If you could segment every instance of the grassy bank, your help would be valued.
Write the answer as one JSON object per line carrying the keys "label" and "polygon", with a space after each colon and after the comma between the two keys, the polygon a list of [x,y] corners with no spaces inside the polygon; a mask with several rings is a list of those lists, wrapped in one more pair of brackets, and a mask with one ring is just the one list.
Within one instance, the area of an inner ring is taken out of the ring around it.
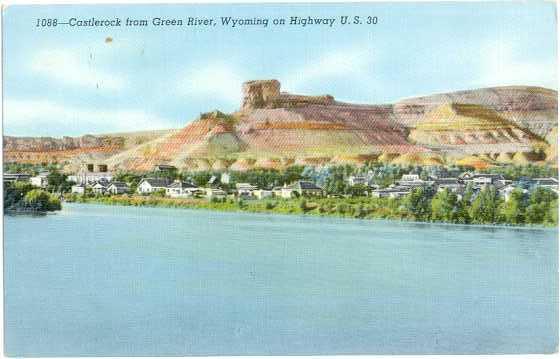
{"label": "grassy bank", "polygon": [[238,211],[258,213],[328,216],[347,218],[372,219],[384,219],[463,224],[492,224],[553,226],[557,225],[557,211],[552,216],[547,214],[535,219],[528,217],[532,221],[522,222],[512,222],[507,214],[509,208],[503,204],[494,209],[495,213],[487,219],[479,216],[477,212],[486,210],[480,207],[472,209],[458,203],[449,210],[450,215],[442,215],[439,207],[419,202],[413,198],[403,198],[399,199],[362,197],[348,198],[319,198],[240,200],[231,198],[220,200],[210,200],[203,198],[187,198],[181,199],[156,196],[124,195],[100,196],[95,197],[71,196],[67,197],[68,202],[105,204],[110,205],[140,206],[201,209],[233,212]]}

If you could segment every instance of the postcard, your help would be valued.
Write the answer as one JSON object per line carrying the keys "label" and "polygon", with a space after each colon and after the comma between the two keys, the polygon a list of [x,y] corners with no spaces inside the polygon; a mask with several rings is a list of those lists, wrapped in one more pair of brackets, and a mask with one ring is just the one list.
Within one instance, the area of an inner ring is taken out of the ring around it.
{"label": "postcard", "polygon": [[4,355],[14,357],[281,355],[524,354],[558,352],[558,175],[557,10],[554,1],[506,2],[444,2],[12,5],[3,7],[3,195]]}

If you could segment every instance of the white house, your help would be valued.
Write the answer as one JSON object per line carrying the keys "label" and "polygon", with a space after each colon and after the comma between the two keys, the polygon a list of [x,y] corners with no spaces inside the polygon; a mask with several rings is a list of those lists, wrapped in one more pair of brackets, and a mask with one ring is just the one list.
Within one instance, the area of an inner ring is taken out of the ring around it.
{"label": "white house", "polygon": [[44,172],[40,173],[36,176],[31,177],[29,180],[32,185],[38,187],[42,188],[46,188],[48,185],[48,180],[47,178],[49,174],[48,172]]}
{"label": "white house", "polygon": [[273,191],[271,190],[266,190],[258,189],[260,190],[255,190],[253,193],[256,198],[261,199],[268,198],[273,196]]}
{"label": "white house", "polygon": [[506,185],[506,181],[502,174],[487,174],[475,173],[473,174],[468,172],[461,175],[461,179],[466,183],[472,183],[476,187],[482,187],[486,186],[491,185],[498,187],[502,187],[502,186]]}
{"label": "white house", "polygon": [[141,194],[148,194],[161,190],[167,191],[166,190],[169,184],[168,180],[163,178],[145,178],[140,181],[137,188],[137,192]]}
{"label": "white house", "polygon": [[200,188],[192,183],[188,182],[184,182],[179,180],[176,180],[166,188],[166,196],[177,198],[182,197],[190,197],[194,196],[203,192]]}
{"label": "white house", "polygon": [[315,184],[315,183],[308,181],[297,181],[292,185],[293,191],[297,192],[300,196],[321,196],[323,193],[323,189]]}
{"label": "white house", "polygon": [[109,182],[113,179],[113,175],[109,172],[90,172],[81,170],[78,174],[68,176],[68,180],[76,183],[77,184],[85,184],[85,185],[103,180]]}
{"label": "white house", "polygon": [[75,176],[71,176],[70,175],[69,180],[76,182],[76,183],[85,184],[91,183],[102,180],[109,182],[113,179],[113,175],[111,173],[105,172],[91,172],[93,173],[88,173],[80,174]]}
{"label": "white house", "polygon": [[107,186],[101,182],[97,182],[92,186],[92,190],[94,194],[104,194],[107,190]]}
{"label": "white house", "polygon": [[225,173],[222,173],[220,178],[220,182],[224,184],[229,184],[230,182],[230,174],[227,172],[223,172]]}
{"label": "white house", "polygon": [[439,192],[444,190],[447,189],[451,192],[457,193],[463,191],[461,190],[465,187],[464,185],[461,181],[456,178],[437,178],[434,182],[435,189]]}
{"label": "white house", "polygon": [[107,193],[114,194],[120,194],[127,193],[129,190],[129,186],[124,182],[115,181],[111,182],[107,188]]}
{"label": "white house", "polygon": [[242,197],[251,197],[253,196],[253,192],[258,189],[258,187],[250,184],[251,183],[236,183],[237,196]]}
{"label": "white house", "polygon": [[426,187],[431,185],[434,183],[431,181],[426,181],[422,180],[418,174],[406,174],[401,177],[401,178],[397,183],[398,185],[413,188],[422,187]]}
{"label": "white house", "polygon": [[206,197],[209,199],[217,198],[218,199],[222,199],[226,197],[227,193],[221,189],[213,188],[207,188],[205,189],[206,193]]}
{"label": "white house", "polygon": [[283,198],[288,199],[292,198],[292,194],[294,191],[294,189],[290,186],[284,185],[284,186],[280,188],[280,197]]}

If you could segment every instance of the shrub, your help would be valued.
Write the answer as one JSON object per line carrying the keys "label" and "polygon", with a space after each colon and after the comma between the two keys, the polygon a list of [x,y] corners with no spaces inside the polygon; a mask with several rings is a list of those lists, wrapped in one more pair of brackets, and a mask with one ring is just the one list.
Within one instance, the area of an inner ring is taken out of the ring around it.
{"label": "shrub", "polygon": [[39,211],[52,211],[61,209],[61,204],[59,199],[45,191],[39,189],[35,189],[30,191],[25,195],[23,200],[26,208],[28,208]]}
{"label": "shrub", "polygon": [[166,190],[164,189],[160,189],[158,190],[157,190],[151,193],[150,195],[156,197],[165,197],[166,193]]}

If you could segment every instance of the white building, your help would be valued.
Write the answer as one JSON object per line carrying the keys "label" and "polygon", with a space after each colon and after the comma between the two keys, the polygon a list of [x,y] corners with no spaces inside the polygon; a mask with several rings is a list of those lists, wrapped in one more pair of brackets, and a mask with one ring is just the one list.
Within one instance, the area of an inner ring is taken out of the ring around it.
{"label": "white building", "polygon": [[213,188],[207,188],[205,189],[206,193],[206,197],[209,199],[217,198],[218,199],[222,199],[226,197],[226,192],[221,189]]}
{"label": "white building", "polygon": [[179,180],[176,180],[166,188],[166,195],[170,197],[178,198],[185,197],[193,197],[204,192],[197,186],[192,183],[188,182],[184,182]]}
{"label": "white building", "polygon": [[294,191],[295,190],[291,187],[284,185],[280,190],[280,197],[287,199],[293,198],[292,197],[292,195]]}
{"label": "white building", "polygon": [[229,184],[230,182],[230,174],[227,172],[225,172],[221,174],[220,182],[224,184]]}
{"label": "white building", "polygon": [[405,196],[411,193],[411,189],[407,187],[399,186],[394,186],[396,187],[391,187],[383,189],[377,189],[372,191],[371,194],[372,197],[381,198],[400,198]]}
{"label": "white building", "polygon": [[368,183],[368,181],[366,177],[365,176],[357,175],[352,175],[347,178],[347,181],[350,186],[363,185],[367,185]]}
{"label": "white building", "polygon": [[434,183],[431,181],[426,181],[422,180],[418,174],[406,174],[401,177],[401,178],[397,183],[398,185],[403,186],[411,187],[412,188],[429,186]]}
{"label": "white building", "polygon": [[141,194],[149,194],[161,190],[166,191],[169,184],[168,180],[163,178],[145,178],[140,181],[137,188],[137,192]]}
{"label": "white building", "polygon": [[256,198],[261,199],[268,198],[273,196],[273,191],[271,190],[266,190],[258,189],[260,190],[255,190],[253,193]]}
{"label": "white building", "polygon": [[48,185],[48,180],[47,178],[49,174],[48,172],[44,172],[40,173],[36,176],[31,177],[29,180],[32,185],[38,187],[42,188],[46,188]]}
{"label": "white building", "polygon": [[465,186],[461,181],[456,178],[439,178],[434,181],[434,183],[435,189],[439,192],[440,192],[446,189],[451,192],[458,193],[462,191],[465,187]]}
{"label": "white building", "polygon": [[92,190],[94,194],[104,194],[107,190],[107,186],[104,184],[100,182],[98,182],[92,186]]}
{"label": "white building", "polygon": [[401,181],[407,181],[414,182],[421,181],[420,176],[417,174],[406,174],[401,177]]}
{"label": "white building", "polygon": [[85,185],[94,183],[103,180],[109,182],[113,179],[113,175],[109,172],[90,172],[82,171],[77,174],[68,176],[68,180],[76,183],[77,184],[83,184]]}
{"label": "white building", "polygon": [[251,197],[253,196],[253,192],[258,189],[258,187],[250,184],[251,183],[236,183],[237,196],[242,197]]}
{"label": "white building", "polygon": [[129,186],[124,182],[112,181],[107,188],[107,193],[114,194],[123,194],[128,192],[129,190]]}
{"label": "white building", "polygon": [[296,192],[301,196],[319,196],[323,195],[323,189],[315,184],[315,183],[308,181],[296,181],[291,187],[294,189],[292,190]]}
{"label": "white building", "polygon": [[480,188],[486,186],[492,185],[496,187],[501,187],[505,185],[507,181],[505,179],[501,174],[492,174],[470,173],[468,172],[461,175],[461,179],[466,183],[472,183],[476,187]]}

